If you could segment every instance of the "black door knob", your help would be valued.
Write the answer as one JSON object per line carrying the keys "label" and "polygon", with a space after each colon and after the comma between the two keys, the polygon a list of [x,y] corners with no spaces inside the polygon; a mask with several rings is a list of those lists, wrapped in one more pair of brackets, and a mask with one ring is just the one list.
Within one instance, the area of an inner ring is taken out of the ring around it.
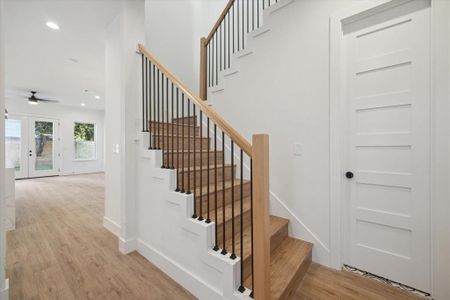
{"label": "black door knob", "polygon": [[345,173],[346,178],[351,179],[355,176],[354,175],[352,172],[349,171]]}

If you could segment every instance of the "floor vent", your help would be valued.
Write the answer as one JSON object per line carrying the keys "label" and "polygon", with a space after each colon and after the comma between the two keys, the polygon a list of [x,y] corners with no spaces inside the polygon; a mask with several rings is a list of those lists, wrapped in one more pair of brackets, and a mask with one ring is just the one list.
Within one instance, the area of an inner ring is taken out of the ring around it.
{"label": "floor vent", "polygon": [[419,296],[423,297],[423,298],[432,300],[431,294],[424,292],[408,286],[376,275],[363,270],[358,269],[351,266],[345,265],[343,265],[343,270],[368,278],[372,279],[385,284],[404,290],[412,293]]}

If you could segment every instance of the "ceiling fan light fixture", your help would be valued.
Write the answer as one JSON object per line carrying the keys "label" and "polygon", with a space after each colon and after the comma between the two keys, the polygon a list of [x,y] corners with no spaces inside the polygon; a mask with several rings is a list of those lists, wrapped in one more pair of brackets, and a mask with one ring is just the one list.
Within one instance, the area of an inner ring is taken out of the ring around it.
{"label": "ceiling fan light fixture", "polygon": [[29,104],[36,105],[38,104],[38,101],[37,100],[29,99],[28,102]]}

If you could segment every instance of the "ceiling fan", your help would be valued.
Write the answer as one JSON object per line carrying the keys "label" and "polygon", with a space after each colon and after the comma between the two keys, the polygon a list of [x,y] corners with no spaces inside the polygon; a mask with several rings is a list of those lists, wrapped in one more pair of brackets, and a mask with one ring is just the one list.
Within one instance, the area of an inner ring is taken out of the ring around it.
{"label": "ceiling fan", "polygon": [[59,101],[58,100],[54,100],[39,98],[34,95],[38,92],[34,91],[31,91],[32,96],[28,97],[28,101],[30,104],[34,104],[35,105],[39,103],[37,102],[54,103],[59,103]]}

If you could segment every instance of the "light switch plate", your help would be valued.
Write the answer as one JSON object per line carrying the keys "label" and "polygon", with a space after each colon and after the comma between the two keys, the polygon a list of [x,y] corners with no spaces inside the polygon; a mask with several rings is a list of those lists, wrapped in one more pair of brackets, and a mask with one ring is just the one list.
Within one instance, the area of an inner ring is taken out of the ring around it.
{"label": "light switch plate", "polygon": [[302,156],[303,152],[302,145],[299,143],[294,143],[293,146],[293,152],[294,156]]}

